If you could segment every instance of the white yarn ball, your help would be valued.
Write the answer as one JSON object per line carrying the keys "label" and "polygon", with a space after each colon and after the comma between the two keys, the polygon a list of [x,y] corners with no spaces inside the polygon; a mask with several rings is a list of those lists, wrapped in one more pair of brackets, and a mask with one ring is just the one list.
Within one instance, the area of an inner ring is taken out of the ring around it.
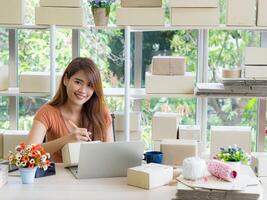
{"label": "white yarn ball", "polygon": [[198,157],[189,157],[183,160],[183,170],[182,174],[185,179],[194,180],[196,180],[203,177],[207,175],[207,169],[206,162],[202,159]]}

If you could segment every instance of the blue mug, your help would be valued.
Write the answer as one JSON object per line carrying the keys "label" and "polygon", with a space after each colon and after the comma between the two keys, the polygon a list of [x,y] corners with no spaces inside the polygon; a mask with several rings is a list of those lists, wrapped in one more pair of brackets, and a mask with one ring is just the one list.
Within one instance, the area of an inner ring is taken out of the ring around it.
{"label": "blue mug", "polygon": [[149,151],[145,153],[144,156],[144,161],[145,159],[147,163],[157,163],[161,164],[162,162],[163,157],[163,153],[159,151]]}

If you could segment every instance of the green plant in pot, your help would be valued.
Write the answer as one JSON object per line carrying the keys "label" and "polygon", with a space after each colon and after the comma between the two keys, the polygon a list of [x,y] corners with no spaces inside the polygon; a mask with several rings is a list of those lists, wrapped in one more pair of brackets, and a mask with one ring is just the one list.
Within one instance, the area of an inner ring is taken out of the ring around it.
{"label": "green plant in pot", "polygon": [[109,18],[110,8],[110,6],[116,1],[114,0],[90,0],[88,1],[91,6],[92,13],[94,18],[95,25],[98,26],[107,26]]}

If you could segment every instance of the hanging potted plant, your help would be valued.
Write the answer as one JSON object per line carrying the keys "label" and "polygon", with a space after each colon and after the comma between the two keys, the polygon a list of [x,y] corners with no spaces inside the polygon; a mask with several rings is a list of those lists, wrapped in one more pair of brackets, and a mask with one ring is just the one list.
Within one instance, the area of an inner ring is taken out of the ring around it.
{"label": "hanging potted plant", "polygon": [[111,4],[115,2],[115,0],[90,0],[88,1],[91,6],[92,13],[94,20],[96,26],[107,26],[109,18],[110,8]]}

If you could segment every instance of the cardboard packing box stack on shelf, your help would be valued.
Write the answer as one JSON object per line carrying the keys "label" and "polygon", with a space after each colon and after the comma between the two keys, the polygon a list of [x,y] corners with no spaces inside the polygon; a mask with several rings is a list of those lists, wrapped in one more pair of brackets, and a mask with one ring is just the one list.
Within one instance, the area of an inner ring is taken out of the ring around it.
{"label": "cardboard packing box stack on shelf", "polygon": [[251,127],[241,126],[211,126],[211,155],[210,153],[211,158],[215,156],[220,152],[220,148],[222,147],[227,148],[227,147],[237,145],[237,146],[242,148],[245,152],[250,154],[251,152],[251,142],[252,144],[251,137]]}
{"label": "cardboard packing box stack on shelf", "polygon": [[9,72],[8,67],[9,66],[0,66],[0,91],[3,90],[8,90],[9,84],[9,77],[8,70]]}
{"label": "cardboard packing box stack on shelf", "polygon": [[203,1],[195,0],[171,0],[169,1],[170,11],[171,25],[182,25],[187,26],[185,25],[214,26],[219,25],[219,19],[220,15],[219,10],[219,5],[218,0],[201,0]]}
{"label": "cardboard packing box stack on shelf", "polygon": [[20,25],[24,24],[25,12],[25,0],[2,0],[0,3],[0,24],[5,24]]}
{"label": "cardboard packing box stack on shelf", "polygon": [[227,10],[226,25],[231,26],[255,26],[256,24],[256,1],[258,0],[227,0]]}
{"label": "cardboard packing box stack on shelf", "polygon": [[40,0],[40,7],[36,7],[35,12],[35,23],[39,25],[50,25],[52,24],[66,26],[76,26],[81,27],[86,25],[84,8],[83,10],[82,5],[82,4],[81,0],[56,0],[58,1],[52,0]]}
{"label": "cardboard packing box stack on shelf", "polygon": [[[50,91],[50,73],[46,72],[24,72],[20,74],[19,77],[20,82],[19,87],[20,92],[24,92],[43,93],[49,93]],[[56,87],[58,88],[59,85],[61,80],[62,74],[63,73],[56,73]]]}
{"label": "cardboard packing box stack on shelf", "polygon": [[254,172],[255,172],[256,176],[261,177],[266,177],[267,175],[267,153],[265,152],[252,152],[251,155],[251,167]]}
{"label": "cardboard packing box stack on shelf", "polygon": [[164,25],[164,10],[162,7],[162,0],[122,0],[121,3],[121,8],[117,8],[117,20],[116,24],[119,25],[137,25],[135,26],[141,25],[139,26],[146,25],[151,26],[153,25],[157,26],[159,25],[160,26]]}
{"label": "cardboard packing box stack on shelf", "polygon": [[248,48],[245,49],[245,63],[244,61],[245,67],[245,77],[248,78],[267,78],[267,48],[248,47]]}
{"label": "cardboard packing box stack on shelf", "polygon": [[267,0],[258,0],[257,18],[257,26],[267,26]]}

